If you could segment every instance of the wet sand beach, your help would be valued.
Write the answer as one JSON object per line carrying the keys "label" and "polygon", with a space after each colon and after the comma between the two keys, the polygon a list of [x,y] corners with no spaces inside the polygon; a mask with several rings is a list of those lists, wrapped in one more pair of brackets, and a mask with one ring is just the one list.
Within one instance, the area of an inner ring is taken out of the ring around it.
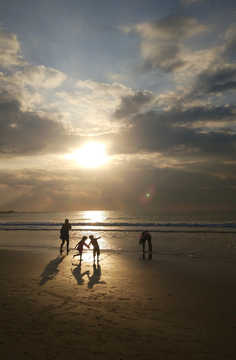
{"label": "wet sand beach", "polygon": [[91,258],[85,254],[83,262],[79,266],[79,260],[72,258],[73,252],[62,256],[54,249],[34,249],[24,250],[0,250],[1,313],[0,350],[2,360],[29,359],[115,359],[236,359],[236,290],[235,285],[236,263],[193,258],[178,256],[153,254],[152,259],[144,258],[142,253],[102,251],[100,264],[94,266]]}

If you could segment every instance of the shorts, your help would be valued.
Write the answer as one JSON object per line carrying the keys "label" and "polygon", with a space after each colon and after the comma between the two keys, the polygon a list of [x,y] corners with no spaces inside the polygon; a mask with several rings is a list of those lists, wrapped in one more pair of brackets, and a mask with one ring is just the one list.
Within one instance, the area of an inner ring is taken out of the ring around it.
{"label": "shorts", "polygon": [[101,248],[97,247],[93,249],[93,253],[94,257],[95,257],[96,253],[98,257],[100,254],[100,249]]}

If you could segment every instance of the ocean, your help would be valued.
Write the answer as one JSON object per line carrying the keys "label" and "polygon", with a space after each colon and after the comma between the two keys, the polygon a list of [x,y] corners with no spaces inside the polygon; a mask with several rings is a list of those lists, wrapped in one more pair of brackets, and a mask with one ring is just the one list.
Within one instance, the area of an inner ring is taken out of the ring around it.
{"label": "ocean", "polygon": [[60,244],[59,233],[60,227],[67,217],[73,227],[70,233],[70,249],[85,235],[102,236],[99,241],[101,250],[140,253],[139,237],[142,230],[149,230],[152,236],[153,250],[154,254],[165,255],[187,256],[193,258],[199,258],[236,262],[236,211],[144,211],[74,211],[68,212],[0,212],[0,248],[44,248],[59,249]]}

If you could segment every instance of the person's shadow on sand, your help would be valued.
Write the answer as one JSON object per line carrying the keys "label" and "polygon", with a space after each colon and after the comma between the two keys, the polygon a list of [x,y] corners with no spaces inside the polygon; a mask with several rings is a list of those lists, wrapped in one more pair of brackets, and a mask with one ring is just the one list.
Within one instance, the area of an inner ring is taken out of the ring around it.
{"label": "person's shadow on sand", "polygon": [[57,256],[56,258],[52,260],[47,264],[40,277],[41,277],[41,279],[39,283],[39,285],[44,285],[48,280],[52,280],[57,274],[59,272],[58,267],[60,263],[64,260],[65,256]]}
{"label": "person's shadow on sand", "polygon": [[85,271],[86,272],[81,273],[81,261],[78,266],[77,264],[76,267],[72,270],[71,268],[71,271],[76,280],[78,285],[82,285],[84,282],[84,278],[83,280],[84,275],[87,275],[89,279],[89,270]]}
{"label": "person's shadow on sand", "polygon": [[88,288],[92,288],[95,284],[106,284],[106,282],[104,281],[100,281],[101,275],[101,268],[99,264],[96,266],[95,262],[93,265],[93,271],[94,271],[92,276],[91,277],[89,276]]}

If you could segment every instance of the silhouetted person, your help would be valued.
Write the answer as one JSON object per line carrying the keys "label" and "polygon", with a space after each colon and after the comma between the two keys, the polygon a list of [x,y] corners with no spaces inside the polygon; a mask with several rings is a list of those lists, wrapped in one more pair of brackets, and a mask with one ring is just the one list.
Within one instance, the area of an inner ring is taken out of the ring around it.
{"label": "silhouetted person", "polygon": [[96,253],[97,255],[97,262],[99,262],[100,250],[99,245],[97,241],[97,240],[101,238],[101,236],[96,238],[95,239],[93,235],[90,235],[89,238],[90,240],[89,247],[91,243],[93,246],[93,259],[95,262]]}
{"label": "silhouetted person", "polygon": [[67,219],[65,219],[65,221],[61,228],[60,233],[60,237],[62,241],[62,243],[60,247],[60,253],[64,252],[63,251],[62,249],[65,242],[66,240],[67,244],[67,255],[69,251],[69,231],[71,228],[71,224],[69,224],[69,220]]}
{"label": "silhouetted person", "polygon": [[74,255],[73,254],[73,259],[76,256],[80,256],[80,261],[82,261],[83,246],[84,247],[85,245],[88,249],[89,248],[89,244],[88,246],[85,242],[87,238],[87,236],[83,236],[81,241],[77,243],[77,246],[76,244],[75,249],[79,251],[79,253]]}
{"label": "silhouetted person", "polygon": [[148,251],[151,252],[152,252],[152,244],[151,240],[152,238],[149,232],[150,231],[143,231],[141,234],[140,240],[140,244],[142,244],[143,250],[145,253],[145,245],[146,241],[148,241],[148,245],[149,247]]}

